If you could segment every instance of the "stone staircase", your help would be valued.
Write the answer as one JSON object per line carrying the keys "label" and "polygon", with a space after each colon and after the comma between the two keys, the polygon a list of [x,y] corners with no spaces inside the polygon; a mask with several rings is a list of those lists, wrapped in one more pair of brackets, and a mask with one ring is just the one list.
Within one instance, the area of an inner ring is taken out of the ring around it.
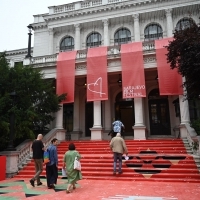
{"label": "stone staircase", "polygon": [[[185,182],[200,182],[200,176],[198,168],[200,164],[199,156],[193,155],[191,148],[186,139],[157,139],[155,140],[125,140],[128,148],[129,156],[129,160],[123,160],[123,174],[113,175],[113,156],[109,146],[109,141],[74,141],[76,148],[80,153],[82,157],[81,161],[83,178],[85,179],[104,180],[116,180],[139,181],[152,181]],[[31,178],[34,173],[34,163],[30,162],[21,170],[19,172],[15,177],[24,178]],[[59,178],[62,178],[61,173],[62,161],[64,153],[67,151],[69,142],[71,141],[60,142],[58,146],[59,168]],[[41,175],[45,177],[45,169]]]}

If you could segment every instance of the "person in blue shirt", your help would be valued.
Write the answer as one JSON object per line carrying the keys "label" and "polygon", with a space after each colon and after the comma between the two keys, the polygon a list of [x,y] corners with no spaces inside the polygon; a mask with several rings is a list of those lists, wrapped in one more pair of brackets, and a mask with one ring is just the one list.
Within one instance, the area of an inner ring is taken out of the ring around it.
{"label": "person in blue shirt", "polygon": [[55,138],[51,140],[51,144],[47,149],[47,150],[49,153],[49,157],[50,163],[49,161],[46,165],[46,176],[48,189],[54,189],[55,187],[56,182],[57,184],[58,172],[58,157],[57,150],[58,140]]}
{"label": "person in blue shirt", "polygon": [[125,127],[123,123],[122,123],[119,119],[117,120],[112,123],[113,127],[114,134],[113,132],[112,137],[112,138],[116,136],[117,133],[121,133],[120,134],[122,133],[122,128],[125,129]]}

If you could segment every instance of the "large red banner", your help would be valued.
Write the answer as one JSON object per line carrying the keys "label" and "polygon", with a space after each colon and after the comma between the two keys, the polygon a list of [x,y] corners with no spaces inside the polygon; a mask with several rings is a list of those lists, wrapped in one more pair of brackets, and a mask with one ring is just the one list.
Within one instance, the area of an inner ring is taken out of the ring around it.
{"label": "large red banner", "polygon": [[167,49],[163,46],[168,46],[169,42],[173,40],[173,38],[164,38],[166,39],[159,40],[155,40],[156,56],[157,61],[158,79],[159,85],[160,95],[181,95],[183,94],[182,81],[182,77],[179,73],[178,75],[177,69],[174,69],[172,70],[169,63],[167,63],[167,58],[166,53],[167,55]]}
{"label": "large red banner", "polygon": [[122,83],[123,97],[124,99],[129,98],[133,98],[146,97],[145,77],[144,72],[143,53],[142,46],[142,42],[133,42],[135,43],[123,44],[121,46],[121,55],[122,75]]}
{"label": "large red banner", "polygon": [[87,58],[87,101],[107,100],[108,98],[108,90],[107,71],[107,47],[95,47],[97,48],[92,48],[88,49]]}
{"label": "large red banner", "polygon": [[67,93],[67,99],[61,103],[70,103],[74,102],[74,96],[75,78],[75,63],[76,55],[77,51],[71,51],[67,52],[63,52],[59,53],[57,61],[57,68],[56,87],[56,91],[58,95],[60,95],[64,93]]}

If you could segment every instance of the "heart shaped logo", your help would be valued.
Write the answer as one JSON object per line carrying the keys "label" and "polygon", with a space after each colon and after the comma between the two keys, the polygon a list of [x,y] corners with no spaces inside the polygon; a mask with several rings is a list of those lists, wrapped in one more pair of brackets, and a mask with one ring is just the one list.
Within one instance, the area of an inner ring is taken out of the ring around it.
{"label": "heart shaped logo", "polygon": [[87,86],[88,90],[94,93],[96,93],[100,94],[100,96],[101,98],[103,94],[106,94],[102,92],[102,77],[100,77],[93,83],[91,83],[87,84]]}

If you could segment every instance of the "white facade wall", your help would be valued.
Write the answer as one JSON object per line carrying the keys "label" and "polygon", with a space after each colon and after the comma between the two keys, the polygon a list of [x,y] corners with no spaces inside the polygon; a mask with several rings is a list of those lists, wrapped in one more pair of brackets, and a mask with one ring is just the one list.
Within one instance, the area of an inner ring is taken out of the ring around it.
{"label": "white facade wall", "polygon": [[[60,43],[66,36],[70,36],[74,38],[75,50],[82,50],[86,49],[86,40],[89,34],[93,32],[97,32],[101,34],[103,46],[107,42],[109,47],[114,45],[114,33],[121,28],[127,28],[131,33],[131,41],[144,41],[144,31],[147,26],[153,23],[159,24],[162,28],[164,38],[171,36],[179,20],[185,17],[191,17],[197,23],[199,23],[199,10],[200,0],[166,0],[152,1],[146,0],[142,1],[132,0],[127,1],[107,0],[97,1],[85,1],[56,6],[49,7],[49,13],[34,16],[34,22],[32,25],[34,28],[34,36],[33,63],[35,67],[40,67],[46,78],[56,78],[56,57],[60,50]],[[137,119],[144,122],[143,131],[146,129],[149,135],[151,134],[149,117],[148,94],[154,89],[159,87],[156,79],[155,81],[155,73],[151,74],[150,71],[157,71],[157,66],[154,52],[145,55],[144,68],[149,77],[145,76],[146,84],[147,97],[138,102],[136,106],[140,106],[143,119]],[[101,125],[107,132],[111,127],[111,123],[115,117],[115,99],[118,93],[121,92],[121,88],[113,82],[109,84],[109,100],[102,103],[103,116]],[[79,108],[79,112],[75,109],[79,122],[75,126],[76,131],[81,131],[85,137],[85,114],[86,92],[82,87],[76,85],[76,99],[78,95],[79,100],[78,104]],[[173,101],[179,96],[168,96],[169,108],[171,135],[175,135],[174,127],[179,126],[180,122],[179,118],[175,116],[175,111]],[[114,58],[108,61],[108,76],[115,75],[116,79],[121,72],[121,65],[120,58]],[[86,62],[76,63],[76,79],[86,75]],[[104,23],[105,19],[108,23],[108,29],[104,30]],[[62,110],[57,118],[62,120]],[[18,56],[12,59],[19,60]],[[80,27],[80,32],[75,28]],[[138,15],[138,21],[134,19]],[[108,36],[104,35],[108,30]],[[139,26],[139,30],[134,28]],[[62,124],[60,121],[59,129]],[[141,132],[141,129],[137,131]]]}

